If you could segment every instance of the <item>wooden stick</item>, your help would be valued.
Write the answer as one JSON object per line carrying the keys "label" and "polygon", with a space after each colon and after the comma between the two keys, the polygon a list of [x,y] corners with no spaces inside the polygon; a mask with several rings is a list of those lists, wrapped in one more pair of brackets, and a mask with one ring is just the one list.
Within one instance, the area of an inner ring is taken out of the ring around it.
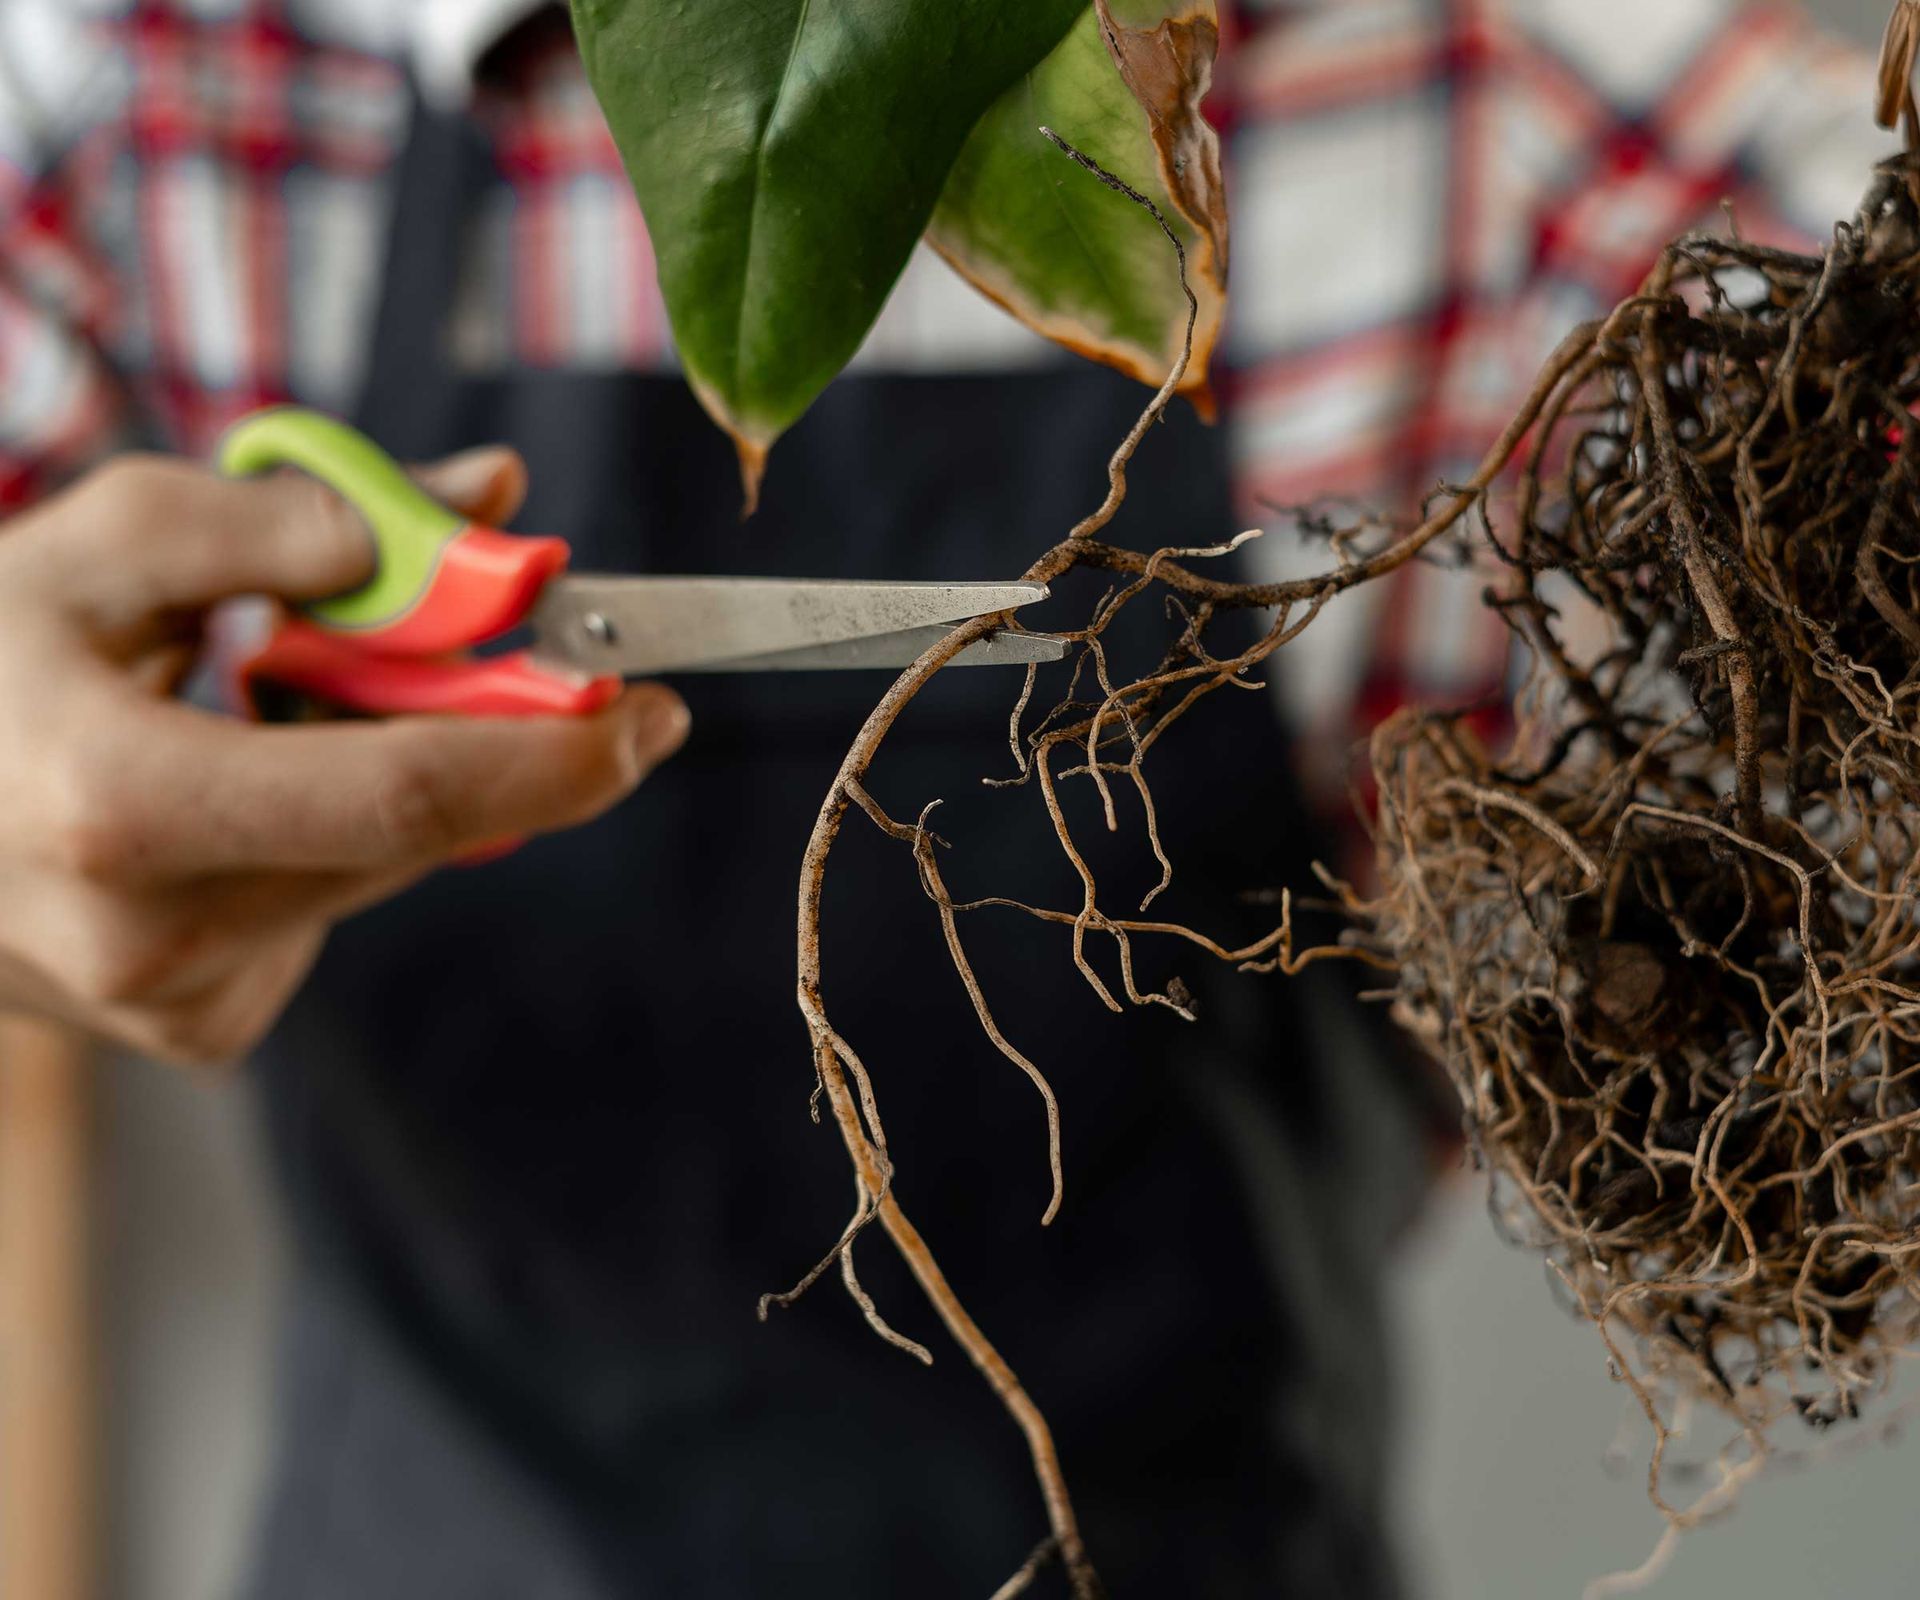
{"label": "wooden stick", "polygon": [[90,1172],[93,1078],[88,1048],[72,1034],[24,1019],[0,1018],[0,1595],[29,1600],[95,1600],[100,1576],[91,1279]]}

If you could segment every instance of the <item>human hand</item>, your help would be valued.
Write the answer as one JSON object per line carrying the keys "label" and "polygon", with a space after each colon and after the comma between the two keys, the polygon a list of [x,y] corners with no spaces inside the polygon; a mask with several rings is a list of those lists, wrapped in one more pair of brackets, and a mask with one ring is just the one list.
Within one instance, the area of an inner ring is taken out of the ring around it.
{"label": "human hand", "polygon": [[[293,473],[235,483],[175,458],[126,456],[0,528],[0,1006],[60,1018],[167,1060],[223,1061],[244,1053],[272,1024],[313,963],[332,923],[398,892],[434,868],[495,841],[575,826],[610,808],[684,741],[688,714],[665,686],[638,684],[591,718],[429,719],[258,726],[202,711],[173,698],[214,603],[241,594],[312,600],[352,588],[370,576],[373,548],[360,518],[318,482]],[[418,474],[429,491],[478,521],[505,522],[524,495],[525,468],[510,450],[471,451]]]}

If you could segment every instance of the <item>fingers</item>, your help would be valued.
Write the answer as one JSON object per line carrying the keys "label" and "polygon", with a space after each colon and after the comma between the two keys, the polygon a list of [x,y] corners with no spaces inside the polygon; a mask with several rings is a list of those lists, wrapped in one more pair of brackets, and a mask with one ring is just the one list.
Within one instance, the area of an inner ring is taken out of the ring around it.
{"label": "fingers", "polygon": [[[271,1020],[279,1001],[261,1009],[244,998],[292,987],[335,921],[402,891],[421,876],[423,869],[373,874],[255,872],[204,878],[132,891],[16,868],[3,874],[9,941],[25,941],[19,953],[0,947],[0,977],[13,1003],[59,1004],[60,1014],[114,1019],[112,1029],[124,1039],[141,1019],[182,1036],[195,1029],[204,1040],[247,1033],[251,1019]],[[183,1045],[168,1055],[220,1056],[231,1052]]]}
{"label": "fingers", "polygon": [[166,704],[142,707],[142,727],[105,745],[118,751],[114,762],[84,779],[65,803],[71,865],[91,875],[138,880],[257,869],[359,873],[417,870],[502,839],[542,833],[588,821],[622,798],[684,741],[688,717],[679,696],[659,685],[638,685],[594,717],[497,719],[422,718],[285,727],[254,727]]}
{"label": "fingers", "polygon": [[[111,463],[74,491],[64,525],[54,531],[52,555],[95,622],[108,629],[127,627],[159,610],[198,608],[238,594],[267,594],[298,601],[323,598],[355,588],[373,576],[374,547],[364,521],[345,499],[303,473],[289,471],[247,480],[229,481],[182,460],[134,456]],[[429,492],[469,517],[505,522],[525,495],[526,470],[518,455],[502,447],[466,452],[416,473]]]}
{"label": "fingers", "polygon": [[101,628],[127,628],[158,611],[201,607],[237,594],[271,594],[293,599],[316,599],[356,587],[373,575],[374,549],[364,522],[344,501],[311,478],[295,473],[231,482],[187,462],[159,457],[122,457],[79,485],[60,527],[49,526],[51,551],[67,594]]}
{"label": "fingers", "polygon": [[[342,498],[297,472],[233,483],[178,460],[127,458],[7,525],[0,594],[0,755],[0,938],[0,996],[180,1059],[231,1058],[262,1033],[312,962],[330,923],[396,893],[444,861],[503,838],[531,835],[585,820],[617,801],[685,738],[686,710],[669,690],[642,686],[594,718],[473,721],[446,718],[261,729],[203,713],[164,697],[197,637],[203,608],[230,595],[265,593],[296,601],[350,590],[371,575],[373,544],[361,519]],[[418,471],[427,492],[479,521],[508,521],[526,491],[526,468],[510,450],[473,451]]]}
{"label": "fingers", "polygon": [[528,491],[528,471],[520,454],[506,446],[488,446],[469,450],[436,463],[410,469],[413,475],[432,496],[471,519],[495,526],[505,526],[518,512]]}
{"label": "fingers", "polygon": [[185,1066],[214,1067],[229,1065],[247,1054],[269,1030],[316,960],[327,933],[322,924],[289,927],[271,936],[209,991],[175,1002],[144,1005],[107,1013],[116,1019],[116,1034],[148,1057]]}

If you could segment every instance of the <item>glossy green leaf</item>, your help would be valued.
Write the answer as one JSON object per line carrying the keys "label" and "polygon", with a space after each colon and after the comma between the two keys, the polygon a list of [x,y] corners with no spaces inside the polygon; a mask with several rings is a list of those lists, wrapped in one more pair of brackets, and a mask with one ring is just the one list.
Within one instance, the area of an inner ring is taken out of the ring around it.
{"label": "glossy green leaf", "polygon": [[1151,214],[1071,163],[1038,132],[1048,126],[1155,202],[1186,248],[1189,282],[1199,302],[1192,360],[1182,386],[1204,410],[1210,408],[1206,371],[1225,309],[1226,213],[1217,139],[1200,114],[1218,36],[1210,0],[1170,7],[1161,0],[1106,0],[1089,8],[1059,45],[983,116],[952,172],[927,237],[979,289],[1048,337],[1155,385],[1163,382],[1182,349],[1188,314],[1173,253]]}
{"label": "glossy green leaf", "polygon": [[929,219],[954,161],[983,111],[1062,39],[1085,0],[571,0],[575,29],[590,79],[622,153],[652,236],[664,297],[686,373],[704,405],[736,438],[751,504],[768,446],[840,371],[870,327]]}

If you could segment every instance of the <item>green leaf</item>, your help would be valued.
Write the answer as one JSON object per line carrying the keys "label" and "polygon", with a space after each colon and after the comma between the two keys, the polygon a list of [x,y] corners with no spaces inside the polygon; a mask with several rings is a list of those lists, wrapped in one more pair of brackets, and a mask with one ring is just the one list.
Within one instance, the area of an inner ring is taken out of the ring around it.
{"label": "green leaf", "polygon": [[982,112],[1061,39],[1086,0],[572,0],[573,21],[588,73],[645,213],[680,357],[700,401],[737,441],[751,508],[769,444],[798,418],[858,348],[926,225],[955,159]]}
{"label": "green leaf", "polygon": [[1164,381],[1182,350],[1189,310],[1172,250],[1150,214],[1074,166],[1038,133],[1047,125],[1156,204],[1186,249],[1189,281],[1199,303],[1192,360],[1181,386],[1205,412],[1211,409],[1206,372],[1224,312],[1227,250],[1226,210],[1217,138],[1200,114],[1218,39],[1211,0],[1170,6],[1158,0],[1103,0],[1088,8],[1062,42],[984,115],[955,165],[928,234],[929,241],[978,288],[1042,334],[1157,386]]}

